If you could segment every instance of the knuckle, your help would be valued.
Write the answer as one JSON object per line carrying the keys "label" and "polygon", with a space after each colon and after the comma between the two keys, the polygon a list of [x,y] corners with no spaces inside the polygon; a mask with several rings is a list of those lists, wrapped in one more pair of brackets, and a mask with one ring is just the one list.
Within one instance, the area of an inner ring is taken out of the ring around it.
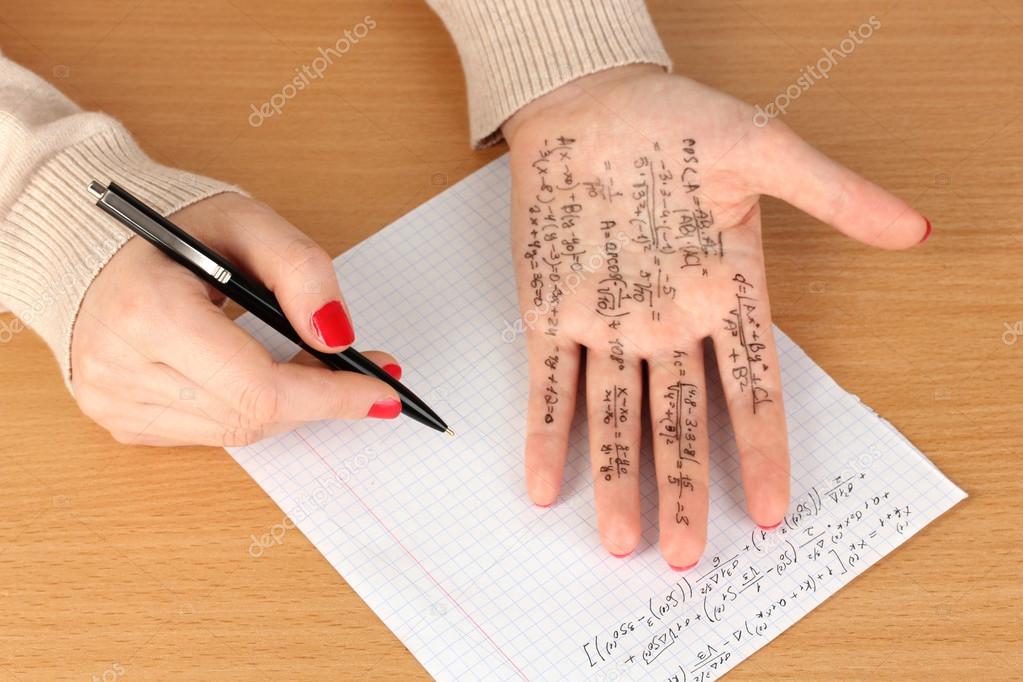
{"label": "knuckle", "polygon": [[126,332],[129,337],[136,337],[144,335],[151,327],[150,319],[152,314],[151,305],[145,298],[135,293],[126,293],[118,297],[113,312],[113,319],[118,320],[118,325]]}
{"label": "knuckle", "polygon": [[132,354],[142,355],[142,349],[149,349],[152,342],[160,340],[164,335],[154,334],[154,330],[162,326],[156,323],[150,312],[133,310],[125,313],[118,321],[118,331],[131,345]]}
{"label": "knuckle", "polygon": [[725,399],[726,405],[730,414],[739,413],[743,410],[749,410],[752,405],[752,397],[745,391],[741,390],[736,385],[733,390],[725,390]]}
{"label": "knuckle", "polygon": [[243,412],[232,411],[220,417],[219,422],[223,430],[223,438],[225,442],[241,443],[255,437],[256,441],[265,430],[266,422],[262,422],[252,419],[250,415]]}
{"label": "knuckle", "polygon": [[263,439],[264,433],[263,427],[245,424],[237,424],[239,425],[228,426],[223,432],[221,445],[224,447],[237,447],[250,445]]}
{"label": "knuckle", "polygon": [[338,379],[346,379],[350,380],[338,384],[336,390],[331,391],[332,412],[340,418],[345,419],[357,419],[365,417],[373,400],[372,396],[377,394],[376,380],[366,381],[359,377],[338,377]]}
{"label": "knuckle", "polygon": [[241,419],[239,426],[268,424],[275,421],[280,409],[281,397],[279,389],[272,382],[262,381],[251,381],[243,387],[239,396],[239,404]]}
{"label": "knuckle", "polygon": [[849,210],[850,198],[849,186],[845,183],[838,183],[837,186],[833,187],[828,197],[825,212],[825,217],[828,222],[833,222],[837,221],[839,217]]}
{"label": "knuckle", "polygon": [[333,267],[331,260],[325,251],[311,239],[305,236],[295,237],[283,254],[284,261],[290,272],[319,272]]}
{"label": "knuckle", "polygon": [[335,399],[336,411],[342,418],[360,418],[365,416],[368,411],[368,407],[365,409],[358,408],[362,401],[357,400],[349,391],[339,391]]}
{"label": "knuckle", "polygon": [[79,407],[82,413],[94,421],[101,424],[105,421],[109,414],[106,403],[97,393],[86,386],[76,387],[76,399]]}
{"label": "knuckle", "polygon": [[97,378],[103,374],[101,367],[102,363],[95,355],[89,354],[81,354],[72,367],[73,382],[77,388],[80,385],[95,385]]}

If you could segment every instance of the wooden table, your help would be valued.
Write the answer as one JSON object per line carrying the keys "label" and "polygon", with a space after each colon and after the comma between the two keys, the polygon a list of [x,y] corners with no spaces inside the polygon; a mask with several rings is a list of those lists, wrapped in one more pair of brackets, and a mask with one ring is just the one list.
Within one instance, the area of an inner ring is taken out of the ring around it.
{"label": "wooden table", "polygon": [[[731,679],[1019,679],[1021,618],[1020,409],[1023,402],[1023,338],[1002,334],[1023,318],[1020,224],[1023,213],[1023,8],[1017,0],[841,2],[654,2],[650,8],[679,71],[764,106],[849,32],[875,15],[882,27],[794,103],[784,119],[818,147],[915,203],[935,224],[929,244],[908,253],[872,252],[774,200],[765,202],[766,249],[776,322],[840,383],[893,422],[971,497],[737,668]],[[423,668],[298,532],[256,560],[247,552],[252,538],[281,520],[281,512],[224,451],[212,448],[151,449],[121,446],[77,411],[39,338],[24,331],[0,347],[0,679],[424,678]],[[87,109],[101,109],[123,120],[154,158],[242,185],[316,238],[336,255],[503,152],[470,152],[459,58],[441,24],[421,2],[38,0],[3,4],[0,45],[6,54],[53,81]],[[318,80],[257,129],[249,125],[250,105],[263,102],[336,38],[368,14],[378,26]]]}

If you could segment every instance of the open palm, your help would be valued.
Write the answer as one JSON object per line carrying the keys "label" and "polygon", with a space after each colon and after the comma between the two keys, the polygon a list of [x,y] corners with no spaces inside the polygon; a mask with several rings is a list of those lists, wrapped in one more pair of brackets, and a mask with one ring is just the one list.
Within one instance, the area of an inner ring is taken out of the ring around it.
{"label": "open palm", "polygon": [[789,500],[789,457],[779,372],[762,253],[759,195],[780,197],[853,237],[881,248],[908,248],[925,239],[930,224],[904,202],[826,158],[777,121],[758,127],[751,107],[690,80],[641,66],[616,69],[575,81],[521,110],[504,128],[512,149],[512,239],[530,366],[526,459],[527,487],[534,502],[545,506],[555,502],[560,488],[583,351],[591,459],[600,535],[607,550],[620,557],[633,551],[640,539],[639,449],[644,401],[648,402],[658,485],[661,553],[673,568],[687,569],[698,561],[706,543],[709,453],[703,339],[711,338],[740,455],[749,514],[761,527],[770,528],[783,519]]}

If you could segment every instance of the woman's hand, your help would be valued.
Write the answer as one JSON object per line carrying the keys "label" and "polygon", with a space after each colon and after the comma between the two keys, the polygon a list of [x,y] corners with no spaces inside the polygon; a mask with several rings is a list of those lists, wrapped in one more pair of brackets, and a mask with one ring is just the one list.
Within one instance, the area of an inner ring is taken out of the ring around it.
{"label": "woman's hand", "polygon": [[[325,419],[394,418],[401,412],[396,393],[383,382],[354,373],[330,371],[306,354],[289,363],[275,363],[262,346],[224,315],[220,307],[224,297],[142,239],[131,239],[106,265],[88,289],[72,333],[72,383],[76,399],[83,412],[108,430],[119,442],[154,445],[243,445],[292,428],[302,422]],[[236,194],[220,194],[178,211],[170,218],[272,289],[291,323],[307,343],[319,350],[337,352],[354,342],[354,334],[329,256],[311,240],[266,206]],[[366,355],[397,377],[401,372],[391,356],[380,352]]]}
{"label": "woman's hand", "polygon": [[708,465],[707,400],[702,340],[712,339],[739,452],[749,515],[764,529],[780,523],[789,503],[789,457],[779,369],[762,254],[759,196],[766,193],[785,200],[852,237],[880,248],[904,249],[925,239],[930,224],[907,204],[815,151],[779,121],[755,124],[752,107],[683,77],[665,75],[657,67],[633,66],[609,70],[570,83],[519,110],[503,127],[511,148],[513,248],[530,363],[530,389],[525,460],[528,492],[537,505],[552,505],[560,489],[583,349],[586,353],[586,399],[599,532],[606,549],[619,557],[632,552],[640,540],[639,450],[644,399],[649,403],[659,498],[660,546],[667,563],[679,570],[696,565],[705,547],[708,509]]}

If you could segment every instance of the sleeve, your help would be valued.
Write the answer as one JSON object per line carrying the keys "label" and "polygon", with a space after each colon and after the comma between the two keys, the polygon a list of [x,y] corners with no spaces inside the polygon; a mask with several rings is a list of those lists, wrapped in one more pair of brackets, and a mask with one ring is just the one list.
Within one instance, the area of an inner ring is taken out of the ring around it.
{"label": "sleeve", "polygon": [[[92,178],[105,184],[115,179],[165,215],[219,192],[241,190],[207,178],[160,165],[149,159],[122,125],[106,114],[83,111],[44,80],[0,55],[0,303],[43,338],[55,355],[69,390],[71,373],[70,358],[72,331],[82,299],[97,274],[132,234],[96,208],[86,186]],[[12,334],[7,326],[0,333]]]}
{"label": "sleeve", "polygon": [[660,41],[643,0],[426,0],[445,24],[457,47],[464,70],[468,94],[471,142],[476,149],[494,144],[501,140],[500,126],[517,110],[538,97],[576,78],[617,66],[640,63],[656,64],[670,70],[671,62]]}

